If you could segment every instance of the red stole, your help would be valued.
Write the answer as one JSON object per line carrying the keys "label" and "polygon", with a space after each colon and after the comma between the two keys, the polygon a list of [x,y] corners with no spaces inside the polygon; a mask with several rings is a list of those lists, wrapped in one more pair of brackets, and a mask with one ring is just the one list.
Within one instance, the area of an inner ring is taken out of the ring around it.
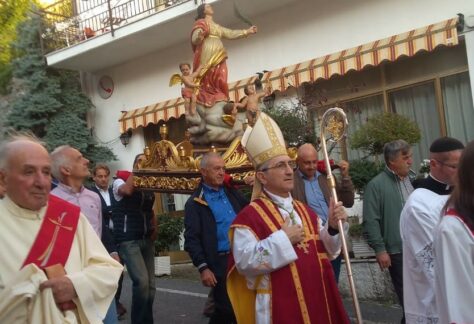
{"label": "red stole", "polygon": [[470,230],[472,235],[474,236],[474,228],[467,223],[464,216],[460,215],[455,209],[451,208],[446,211],[446,215],[444,216],[452,216],[457,218]]}
{"label": "red stole", "polygon": [[65,201],[53,195],[49,195],[48,206],[40,229],[26,259],[21,268],[31,263],[36,264],[39,268],[43,269],[49,266],[60,264],[64,267],[67,261],[75,235],[80,214],[80,208]]}
{"label": "red stole", "polygon": [[[322,241],[319,239],[318,218],[308,207],[295,200],[294,205],[296,211],[302,220],[306,235],[305,240],[295,247],[298,259],[289,265],[270,273],[271,283],[271,301],[272,323],[338,323],[349,323],[337,286],[332,268]],[[283,222],[283,218],[274,203],[267,198],[261,198],[254,201],[237,215],[231,228],[242,227],[252,230],[259,240],[265,239],[274,232],[280,229]],[[231,255],[229,266],[229,272],[233,271],[235,267],[234,259]],[[239,320],[238,309],[236,315]]]}

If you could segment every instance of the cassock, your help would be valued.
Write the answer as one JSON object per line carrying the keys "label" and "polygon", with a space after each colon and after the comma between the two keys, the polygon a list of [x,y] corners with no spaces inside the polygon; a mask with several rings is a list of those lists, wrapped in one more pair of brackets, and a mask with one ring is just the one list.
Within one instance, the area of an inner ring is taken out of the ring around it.
{"label": "cassock", "polygon": [[[349,323],[337,286],[329,259],[333,259],[340,254],[340,235],[330,236],[327,226],[323,227],[320,219],[305,205],[292,199],[279,197],[266,192],[261,198],[255,200],[238,214],[231,227],[230,234],[232,245],[232,251],[227,283],[228,294],[233,306],[238,323]],[[305,232],[305,240],[296,246],[293,246],[281,226],[289,216],[292,223],[303,225]],[[345,223],[346,231],[349,225]]]}
{"label": "cassock", "polygon": [[421,179],[415,179],[413,182],[413,187],[416,189],[420,188],[424,188],[434,192],[440,195],[448,195],[452,192],[453,188],[453,186],[451,186],[442,182],[441,182],[436,179],[430,174],[428,177]]}
{"label": "cassock", "polygon": [[474,312],[473,308],[474,288],[474,228],[470,228],[463,220],[462,216],[458,214],[453,210],[448,210],[447,215],[442,217],[441,222],[435,231],[434,244],[434,249],[436,260],[436,272],[435,287],[440,323],[474,323]]}
{"label": "cassock", "polygon": [[434,231],[441,218],[442,209],[447,200],[448,196],[441,196],[427,189],[416,189],[409,197],[402,211],[400,221],[400,233],[402,238],[403,248],[403,286],[406,323],[436,323],[438,319],[434,287],[435,271],[435,266],[436,260],[433,254],[433,245]]}
{"label": "cassock", "polygon": [[123,269],[121,265],[110,257],[96,234],[84,216],[80,214],[73,240],[70,253],[64,268],[76,291],[77,295],[73,300],[77,307],[75,310],[63,312],[56,306],[51,289],[45,289],[39,292],[39,285],[47,279],[44,272],[33,263],[22,267],[40,228],[48,206],[43,207],[40,211],[33,211],[21,208],[13,202],[6,196],[0,203],[0,215],[1,219],[0,234],[0,323],[46,323],[50,324],[61,323],[101,323],[111,303],[117,288],[118,280]]}

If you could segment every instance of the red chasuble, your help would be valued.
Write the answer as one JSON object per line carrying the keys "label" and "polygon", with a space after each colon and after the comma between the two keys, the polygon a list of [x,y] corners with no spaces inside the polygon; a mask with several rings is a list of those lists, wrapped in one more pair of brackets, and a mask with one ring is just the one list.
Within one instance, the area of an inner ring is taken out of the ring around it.
{"label": "red chasuble", "polygon": [[[298,259],[294,262],[270,273],[271,288],[269,292],[271,296],[271,313],[272,323],[286,324],[291,323],[330,323],[334,324],[349,323],[338,289],[332,268],[322,241],[319,239],[318,218],[307,206],[295,200],[294,205],[296,211],[301,218],[305,231],[305,241],[295,246]],[[258,240],[263,240],[276,231],[281,229],[283,218],[275,204],[265,196],[254,201],[240,212],[232,224],[230,233],[232,242],[234,229],[239,227],[251,230]],[[227,288],[238,323],[255,323],[255,291],[247,288],[245,278],[236,271],[234,257],[230,255]]]}
{"label": "red chasuble", "polygon": [[53,265],[61,264],[64,267],[68,259],[80,216],[80,208],[65,201],[53,195],[49,195],[48,206],[40,229],[37,234],[36,238],[27,257],[22,266],[23,267],[31,263],[36,264],[39,268],[43,269]]}

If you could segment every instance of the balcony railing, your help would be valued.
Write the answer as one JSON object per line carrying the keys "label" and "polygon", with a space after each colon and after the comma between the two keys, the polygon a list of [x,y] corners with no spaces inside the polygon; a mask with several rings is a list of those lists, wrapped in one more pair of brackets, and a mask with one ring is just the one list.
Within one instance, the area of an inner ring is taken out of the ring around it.
{"label": "balcony railing", "polygon": [[44,24],[42,25],[41,35],[43,39],[43,44],[44,54],[48,53],[74,45],[105,33],[110,33],[114,37],[114,31],[132,22],[147,16],[190,1],[198,2],[196,0],[60,0],[42,10]]}

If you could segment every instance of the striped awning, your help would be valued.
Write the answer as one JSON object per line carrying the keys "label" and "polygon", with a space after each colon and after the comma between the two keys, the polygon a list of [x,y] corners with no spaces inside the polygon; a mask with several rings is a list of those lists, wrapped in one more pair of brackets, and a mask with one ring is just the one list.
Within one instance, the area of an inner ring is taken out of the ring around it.
{"label": "striped awning", "polygon": [[[285,91],[289,86],[297,87],[306,82],[313,82],[319,79],[327,79],[336,74],[342,75],[352,70],[358,71],[369,65],[375,66],[384,61],[394,61],[402,56],[412,56],[421,51],[432,51],[439,45],[452,46],[458,45],[458,39],[456,27],[457,17],[448,20],[376,41],[293,65],[267,72],[263,75],[262,80],[264,87],[270,86],[273,91]],[[167,121],[171,117],[178,118],[185,113],[183,98],[177,98],[129,111],[124,113],[120,119],[120,129],[122,133],[129,129],[133,129],[152,123],[156,124],[161,120]],[[244,91],[245,85],[255,82],[256,76],[229,83],[229,94],[231,100],[238,101],[245,96]]]}
{"label": "striped awning", "polygon": [[456,27],[457,18],[453,18],[448,20],[417,29],[408,32],[372,42],[339,52],[317,58],[304,62],[265,73],[262,79],[263,84],[270,84],[272,91],[278,90],[282,91],[286,90],[289,86],[297,87],[306,82],[313,82],[319,79],[328,79],[332,76],[337,74],[342,75],[352,70],[358,71],[369,65],[376,66],[384,61],[394,61],[402,56],[412,56],[421,51],[432,51],[438,46],[442,45],[449,46],[454,46],[458,44],[458,39]]}
{"label": "striped awning", "polygon": [[120,130],[122,134],[129,129],[135,129],[141,126],[144,127],[150,124],[157,124],[161,120],[167,121],[170,117],[178,118],[185,113],[184,103],[184,99],[180,98],[176,98],[162,102],[125,112],[124,111],[119,121],[120,123]]}

